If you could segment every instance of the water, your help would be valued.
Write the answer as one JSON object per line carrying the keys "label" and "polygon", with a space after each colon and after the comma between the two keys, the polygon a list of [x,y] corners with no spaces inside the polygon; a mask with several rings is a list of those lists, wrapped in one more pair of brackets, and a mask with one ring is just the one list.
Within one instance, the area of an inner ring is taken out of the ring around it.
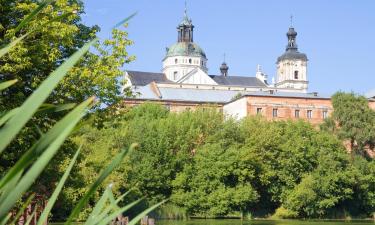
{"label": "water", "polygon": [[246,221],[226,219],[219,220],[196,220],[182,221],[170,220],[156,221],[156,225],[375,225],[375,221],[367,220],[354,220],[350,221],[336,220],[282,220],[258,220]]}

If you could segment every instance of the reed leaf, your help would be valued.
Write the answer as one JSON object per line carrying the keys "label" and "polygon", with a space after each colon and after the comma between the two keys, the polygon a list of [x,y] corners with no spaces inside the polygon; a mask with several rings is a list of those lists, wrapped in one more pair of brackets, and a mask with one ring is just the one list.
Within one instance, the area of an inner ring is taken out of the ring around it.
{"label": "reed leaf", "polygon": [[36,16],[47,6],[56,0],[47,0],[42,2],[41,2],[39,6],[30,13],[27,17],[23,19],[19,25],[15,28],[14,33],[16,33],[18,32],[26,25]]}
{"label": "reed leaf", "polygon": [[69,119],[64,125],[60,131],[60,135],[56,139],[51,142],[49,146],[41,155],[38,159],[25,174],[11,192],[5,193],[7,196],[4,201],[0,203],[0,218],[4,217],[7,214],[14,204],[32,184],[35,180],[40,174],[58,150],[74,127],[79,121],[83,116],[86,109],[92,102],[94,98],[90,98],[78,106],[71,112],[67,115]]}
{"label": "reed leaf", "polygon": [[80,152],[82,146],[80,146],[80,147],[75,154],[68,167],[64,173],[63,177],[62,177],[54,191],[50,198],[49,197],[47,205],[44,209],[40,217],[39,217],[37,225],[43,225],[48,218],[48,216],[60,193],[65,183],[65,182],[69,175],[73,167]]}
{"label": "reed leaf", "polygon": [[28,33],[27,33],[23,35],[22,36],[15,39],[11,42],[7,44],[3,47],[0,50],[0,58],[2,57],[9,52],[11,48],[12,48],[21,41],[28,35],[30,34]]}
{"label": "reed leaf", "polygon": [[111,221],[119,215],[125,212],[143,200],[141,199],[137,199],[139,200],[134,201],[131,203],[121,208],[120,208],[109,215],[103,218],[98,218],[97,223],[94,223],[100,225],[105,225],[110,223],[110,221]]}
{"label": "reed leaf", "polygon": [[88,43],[84,45],[81,49],[76,52],[67,60],[53,72],[50,75],[39,87],[23,104],[20,109],[4,126],[0,131],[0,153],[4,150],[26,123],[33,115],[37,110],[41,104],[45,101],[57,84],[67,73],[79,60],[89,49],[97,40],[97,38]]}
{"label": "reed leaf", "polygon": [[[45,134],[26,152],[25,152],[12,168],[1,178],[0,183],[0,189],[16,174],[20,171],[25,169],[27,167],[32,164],[32,163],[49,145],[51,143],[60,135],[61,131],[65,126],[70,121],[75,118],[76,115],[72,115],[73,110],[71,113],[67,114],[64,118],[59,121]],[[91,102],[94,100],[91,98]]]}
{"label": "reed leaf", "polygon": [[163,201],[152,206],[145,210],[141,213],[139,214],[133,219],[127,224],[129,225],[135,225],[145,216],[161,205],[167,201],[168,200],[163,200]]}
{"label": "reed leaf", "polygon": [[26,209],[27,207],[31,202],[34,199],[35,195],[36,194],[31,194],[27,199],[22,205],[22,206],[17,212],[17,213],[13,219],[9,224],[12,225],[16,224],[19,219]]}
{"label": "reed leaf", "polygon": [[15,80],[11,80],[0,83],[0,91],[5,89],[11,86],[18,81],[16,80],[18,79],[13,79]]}
{"label": "reed leaf", "polygon": [[112,29],[115,29],[126,23],[131,19],[138,13],[136,12],[132,14],[119,22],[114,26],[113,27]]}
{"label": "reed leaf", "polygon": [[[114,169],[120,164],[127,153],[128,149],[123,149],[120,153],[116,155],[116,156],[112,161],[101,173],[96,181],[91,185],[89,189],[79,202],[77,204],[74,208],[65,224],[70,224],[76,217],[79,213],[86,205],[92,195],[97,189],[101,183],[105,180]],[[138,145],[136,144],[132,144],[129,149],[131,151],[133,149]]]}

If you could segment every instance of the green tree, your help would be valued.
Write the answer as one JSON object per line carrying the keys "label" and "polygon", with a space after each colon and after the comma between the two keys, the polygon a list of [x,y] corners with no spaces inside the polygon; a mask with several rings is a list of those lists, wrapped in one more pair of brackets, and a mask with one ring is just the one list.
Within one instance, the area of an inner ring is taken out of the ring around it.
{"label": "green tree", "polygon": [[333,114],[333,118],[337,123],[339,127],[338,135],[343,139],[349,140],[352,151],[357,153],[364,154],[363,150],[366,145],[372,146],[373,147],[375,143],[375,112],[369,108],[368,101],[365,97],[356,95],[353,93],[347,93],[339,92],[332,96],[332,102],[334,110]]}

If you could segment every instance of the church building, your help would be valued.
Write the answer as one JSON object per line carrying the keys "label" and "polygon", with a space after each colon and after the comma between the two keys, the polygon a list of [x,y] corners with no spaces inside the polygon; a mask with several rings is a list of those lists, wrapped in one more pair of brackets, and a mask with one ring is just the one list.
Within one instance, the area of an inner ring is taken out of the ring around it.
{"label": "church building", "polygon": [[297,44],[297,33],[292,25],[286,33],[287,43],[285,51],[276,61],[277,71],[275,78],[269,84],[267,75],[262,70],[259,64],[253,76],[236,76],[231,74],[228,66],[225,61],[218,68],[219,74],[214,75],[209,72],[207,66],[208,59],[204,50],[194,41],[194,26],[185,9],[184,17],[177,27],[177,42],[166,48],[165,56],[162,60],[162,68],[160,72],[126,71],[124,77],[127,82],[125,88],[130,88],[136,93],[136,97],[124,99],[124,105],[137,105],[147,101],[160,103],[172,111],[177,112],[198,107],[216,107],[228,116],[240,119],[248,115],[261,114],[270,119],[305,119],[318,124],[332,112],[331,101],[329,97],[320,96],[317,92],[309,92],[308,87],[307,65],[308,59],[306,54],[299,52]]}

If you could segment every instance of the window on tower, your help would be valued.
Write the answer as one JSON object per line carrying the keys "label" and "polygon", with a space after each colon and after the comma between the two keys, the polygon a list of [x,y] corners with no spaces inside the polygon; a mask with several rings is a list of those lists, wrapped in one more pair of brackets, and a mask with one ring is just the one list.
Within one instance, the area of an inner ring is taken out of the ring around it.
{"label": "window on tower", "polygon": [[177,79],[178,72],[176,71],[174,71],[173,78],[174,80],[178,80]]}
{"label": "window on tower", "polygon": [[294,79],[299,79],[298,72],[299,71],[294,71]]}
{"label": "window on tower", "polygon": [[178,59],[176,57],[175,62],[176,65],[178,63]]}
{"label": "window on tower", "polygon": [[192,59],[189,59],[189,63],[191,64],[192,63]]}

